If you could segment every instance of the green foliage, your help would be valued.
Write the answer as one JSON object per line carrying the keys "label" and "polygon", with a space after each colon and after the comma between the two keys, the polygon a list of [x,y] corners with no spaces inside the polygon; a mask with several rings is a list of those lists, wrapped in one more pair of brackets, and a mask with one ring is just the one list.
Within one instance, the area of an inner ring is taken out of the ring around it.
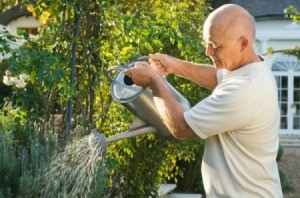
{"label": "green foliage", "polygon": [[26,119],[27,114],[26,111],[21,110],[18,106],[14,105],[12,101],[7,98],[0,112],[0,123],[2,124],[3,130],[9,131],[12,133],[14,140],[19,143],[17,144],[24,145],[29,145],[28,140],[28,135],[25,130],[24,126],[27,126],[28,122]]}
{"label": "green foliage", "polygon": [[267,48],[267,53],[270,57],[271,56],[276,53],[281,53],[289,55],[293,55],[299,58],[300,58],[300,47],[298,46],[296,46],[292,49],[276,50],[275,50],[271,47]]}
{"label": "green foliage", "polygon": [[182,171],[182,175],[181,173],[179,177],[177,177],[178,181],[176,191],[179,192],[184,192],[193,193],[191,192],[198,193],[203,193],[204,189],[202,180],[201,167],[202,162],[203,150],[204,142],[198,139],[194,139],[191,143],[195,145],[198,145],[194,150],[193,152],[195,156],[195,160],[180,160],[177,162],[178,166]]}
{"label": "green foliage", "polygon": [[278,149],[277,158],[276,156],[276,161],[279,161],[284,153],[284,147],[280,145]]}
{"label": "green foliage", "polygon": [[4,0],[0,1],[0,12],[2,12],[8,9],[13,6],[16,2],[15,0]]}
{"label": "green foliage", "polygon": [[[291,192],[295,192],[295,190],[292,183],[287,179],[284,173],[280,170],[279,169],[279,173],[281,184],[282,190],[284,194],[287,194]],[[281,159],[281,158],[284,153],[284,148],[283,146],[279,146],[278,152],[277,154],[276,161],[282,160]]]}
{"label": "green foliage", "polygon": [[0,39],[0,54],[3,56],[7,55],[10,51],[11,50],[8,42],[9,40],[5,37],[9,37],[9,35],[6,36],[7,32],[4,32]]}
{"label": "green foliage", "polygon": [[25,46],[20,48],[14,52],[10,59],[3,61],[2,66],[6,68],[14,75],[24,73],[29,75],[29,82],[25,89],[17,89],[17,97],[16,101],[24,110],[28,112],[31,119],[36,120],[38,116],[50,114],[51,103],[52,105],[55,97],[66,98],[66,96],[70,91],[66,82],[66,68],[67,60],[65,56],[42,49],[44,48],[43,43],[39,40],[30,42]]}
{"label": "green foliage", "polygon": [[299,23],[300,21],[300,11],[297,10],[297,8],[291,5],[289,6],[288,7],[284,9],[284,12],[286,16],[287,17],[291,18],[295,23]]}

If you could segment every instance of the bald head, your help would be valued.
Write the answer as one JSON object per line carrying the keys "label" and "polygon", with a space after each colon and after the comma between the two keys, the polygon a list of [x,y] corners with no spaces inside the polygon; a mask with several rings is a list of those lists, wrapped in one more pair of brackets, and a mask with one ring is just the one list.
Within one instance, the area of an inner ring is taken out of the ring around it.
{"label": "bald head", "polygon": [[229,71],[231,71],[253,62],[261,61],[259,57],[256,54],[254,49],[255,33],[255,23],[254,19],[246,10],[241,7],[237,5],[231,4],[227,4],[220,7],[211,13],[208,17],[204,24],[203,33],[203,38],[206,43],[206,55],[210,57],[213,62],[215,67],[218,69],[226,68]]}
{"label": "bald head", "polygon": [[243,36],[246,37],[252,41],[254,41],[255,37],[255,22],[253,17],[243,8],[237,5],[233,4],[226,4],[213,11],[209,16],[206,21],[204,25],[204,31],[208,31],[205,29],[213,27],[218,29],[215,30],[222,32],[224,36],[225,35],[231,37],[228,39],[232,39],[232,37],[239,37]]}

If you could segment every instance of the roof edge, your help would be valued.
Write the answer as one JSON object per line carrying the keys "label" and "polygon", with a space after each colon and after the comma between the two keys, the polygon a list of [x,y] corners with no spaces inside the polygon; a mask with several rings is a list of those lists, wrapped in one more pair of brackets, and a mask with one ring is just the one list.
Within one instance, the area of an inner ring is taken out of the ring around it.
{"label": "roof edge", "polygon": [[[255,21],[273,20],[281,20],[279,19],[283,20],[281,19],[292,20],[289,17],[290,15],[282,13],[278,14],[268,14],[256,16],[254,17]],[[299,16],[300,16],[300,15],[296,15]]]}
{"label": "roof edge", "polygon": [[8,25],[9,22],[17,18],[24,16],[32,16],[32,13],[27,10],[26,7],[20,6],[22,5],[17,5],[6,11],[2,13],[0,13],[0,24],[4,25]]}

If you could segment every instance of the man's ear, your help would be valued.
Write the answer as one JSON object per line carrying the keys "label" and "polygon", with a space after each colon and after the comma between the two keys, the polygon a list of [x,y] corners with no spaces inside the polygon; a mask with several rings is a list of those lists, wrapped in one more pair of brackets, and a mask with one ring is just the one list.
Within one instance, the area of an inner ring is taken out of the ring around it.
{"label": "man's ear", "polygon": [[248,39],[246,37],[242,36],[240,39],[240,51],[242,52],[248,47],[249,43]]}

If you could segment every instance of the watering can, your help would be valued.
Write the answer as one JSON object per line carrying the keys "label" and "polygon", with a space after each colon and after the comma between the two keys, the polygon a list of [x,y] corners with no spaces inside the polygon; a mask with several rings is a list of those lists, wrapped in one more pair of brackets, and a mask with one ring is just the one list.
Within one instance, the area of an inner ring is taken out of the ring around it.
{"label": "watering can", "polygon": [[[111,94],[113,99],[117,102],[121,104],[137,117],[130,126],[128,131],[108,138],[106,139],[107,143],[121,139],[138,136],[145,134],[152,133],[156,134],[158,136],[167,136],[171,135],[170,131],[164,123],[157,109],[153,100],[153,96],[151,90],[148,88],[143,88],[139,86],[135,85],[130,77],[125,75],[125,71],[130,68],[134,66],[136,62],[141,61],[147,61],[148,57],[146,56],[142,56],[126,65],[127,66],[116,66],[109,68],[108,73],[108,77],[111,82]],[[169,92],[179,103],[182,107],[186,110],[190,109],[190,104],[186,98],[184,97],[174,88],[167,82],[166,78],[163,77],[163,82]],[[117,73],[113,78],[110,73],[110,72],[117,69]]]}
{"label": "watering can", "polygon": [[[130,63],[125,66],[114,66],[109,68],[108,73],[108,77],[111,82],[111,94],[113,99],[117,102],[121,104],[137,117],[132,123],[127,131],[123,132],[123,133],[112,136],[105,139],[100,133],[96,134],[91,134],[90,140],[92,145],[93,144],[101,143],[106,144],[115,141],[128,138],[139,136],[146,134],[152,133],[158,136],[168,136],[172,134],[167,127],[163,122],[153,100],[153,96],[151,90],[148,88],[143,88],[139,86],[135,85],[130,77],[125,75],[125,71],[130,68],[134,66],[136,62],[141,61],[147,61],[148,57],[147,56],[143,56]],[[169,93],[177,100],[184,110],[190,109],[190,104],[187,99],[180,94],[177,90],[170,85],[164,77],[162,77],[164,85],[165,85]],[[118,71],[112,78],[111,71]]]}

